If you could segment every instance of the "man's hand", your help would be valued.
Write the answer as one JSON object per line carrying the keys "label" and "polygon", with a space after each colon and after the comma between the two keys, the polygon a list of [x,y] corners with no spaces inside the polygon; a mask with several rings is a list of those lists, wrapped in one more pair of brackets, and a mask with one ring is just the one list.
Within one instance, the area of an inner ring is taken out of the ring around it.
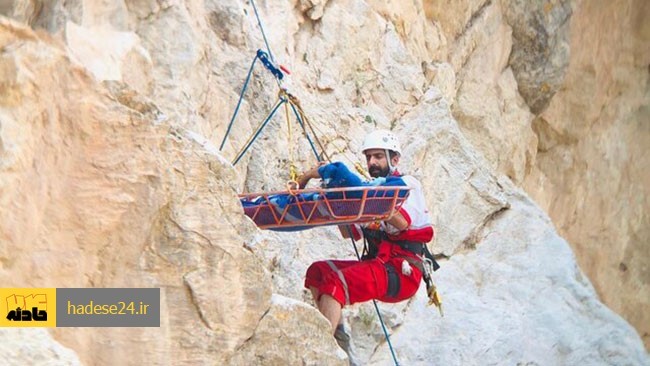
{"label": "man's hand", "polygon": [[395,211],[392,216],[389,220],[385,220],[385,222],[391,225],[397,229],[397,230],[402,231],[408,228],[408,223],[406,219],[404,217],[399,211]]}
{"label": "man's hand", "polygon": [[299,186],[298,188],[304,188],[308,183],[311,179],[320,177],[318,170],[320,167],[326,164],[326,162],[322,161],[307,171],[301,174],[297,179]]}

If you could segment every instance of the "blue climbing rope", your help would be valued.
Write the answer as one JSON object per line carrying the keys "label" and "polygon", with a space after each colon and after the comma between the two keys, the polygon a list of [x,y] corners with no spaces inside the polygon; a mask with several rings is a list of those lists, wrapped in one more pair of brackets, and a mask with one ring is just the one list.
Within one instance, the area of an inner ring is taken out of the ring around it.
{"label": "blue climbing rope", "polygon": [[389,335],[384,323],[377,304],[377,301],[373,299],[373,303],[377,314],[388,345],[394,362],[395,366],[398,366],[399,364],[396,357],[392,344],[390,340],[390,335]]}
{"label": "blue climbing rope", "polygon": [[[377,304],[377,300],[373,299],[373,304],[380,322],[383,331],[388,345],[394,362],[395,366],[399,365],[390,339],[390,335],[389,335],[382,317]],[[357,248],[355,240],[353,234],[349,225],[346,227],[352,243],[357,259],[361,262],[361,257]]]}
{"label": "blue climbing rope", "polygon": [[322,161],[321,160],[321,158],[317,152],[316,148],[309,135],[299,114],[295,108],[294,104],[290,103],[290,105],[298,122],[303,130],[304,133],[318,162]]}
{"label": "blue climbing rope", "polygon": [[263,25],[256,6],[254,0],[250,0],[252,5],[268,52],[268,55],[260,49],[257,50],[256,56],[253,60],[250,67],[243,87],[240,93],[238,102],[226,132],[219,148],[220,152],[223,148],[231,130],[233,124],[238,114],[244,94],[248,86],[256,61],[259,59],[265,67],[267,69],[275,76],[278,86],[282,85],[279,82],[283,79],[284,75],[280,69],[275,66],[275,61],[270,48],[264,29]]}
{"label": "blue climbing rope", "polygon": [[240,93],[238,102],[232,116],[225,135],[221,143],[219,150],[222,150],[231,130],[231,128],[238,114],[243,98],[245,92],[248,86],[253,69],[258,58],[259,52],[252,62],[247,75],[242,89]]}
{"label": "blue climbing rope", "polygon": [[258,49],[255,57],[252,62],[245,80],[244,84],[240,93],[237,105],[234,112],[232,116],[226,132],[220,146],[219,150],[221,151],[223,148],[231,130],[233,124],[238,114],[245,92],[246,91],[254,68],[256,62],[259,59],[267,70],[268,70],[274,75],[277,80],[282,80],[284,75],[281,70],[274,66],[268,59],[268,54],[260,49]]}
{"label": "blue climbing rope", "polygon": [[263,38],[264,41],[271,59],[271,61],[275,62],[274,58],[273,56],[269,45],[267,39],[258,11],[254,0],[250,0],[253,7]]}
{"label": "blue climbing rope", "polygon": [[275,114],[279,107],[288,101],[285,98],[281,97],[276,104],[265,120],[260,125],[255,133],[235,159],[232,164],[236,165],[253,143],[262,131]]}

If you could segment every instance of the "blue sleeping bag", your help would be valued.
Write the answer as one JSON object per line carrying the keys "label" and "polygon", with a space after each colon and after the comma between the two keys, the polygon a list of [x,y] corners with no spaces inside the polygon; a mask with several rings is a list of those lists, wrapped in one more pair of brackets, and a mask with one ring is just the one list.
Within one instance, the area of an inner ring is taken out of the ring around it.
{"label": "blue sleeping bag", "polygon": [[[385,178],[381,177],[368,182],[362,181],[360,177],[350,171],[345,164],[339,162],[336,162],[322,166],[318,170],[319,174],[323,180],[327,188],[358,187],[383,186],[384,187],[389,186],[406,187],[407,185],[401,177],[397,176],[390,176]],[[393,197],[395,191],[391,190],[368,190],[367,197]],[[347,197],[352,198],[361,198],[363,194],[363,190],[348,192]],[[327,193],[327,198],[342,198],[342,193],[337,192]],[[399,193],[399,197],[405,197],[408,191],[402,189]]]}

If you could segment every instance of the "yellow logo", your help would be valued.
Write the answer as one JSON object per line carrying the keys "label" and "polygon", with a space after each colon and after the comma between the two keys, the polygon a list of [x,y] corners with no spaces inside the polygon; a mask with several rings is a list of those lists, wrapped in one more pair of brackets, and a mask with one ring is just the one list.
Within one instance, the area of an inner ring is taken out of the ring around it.
{"label": "yellow logo", "polygon": [[0,327],[56,327],[56,288],[0,288]]}

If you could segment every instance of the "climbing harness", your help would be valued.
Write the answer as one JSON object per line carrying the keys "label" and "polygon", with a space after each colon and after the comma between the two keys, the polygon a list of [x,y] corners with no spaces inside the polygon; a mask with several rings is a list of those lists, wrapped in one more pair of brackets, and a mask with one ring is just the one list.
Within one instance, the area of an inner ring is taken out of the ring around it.
{"label": "climbing harness", "polygon": [[433,281],[433,273],[441,267],[435,259],[425,244],[420,242],[400,241],[391,240],[384,231],[380,231],[378,223],[375,225],[370,225],[370,228],[366,228],[362,229],[364,240],[364,245],[361,259],[371,259],[376,257],[378,250],[377,243],[383,241],[387,241],[393,244],[397,245],[401,248],[414,254],[418,258],[403,257],[409,264],[419,269],[426,286],[427,294],[429,300],[427,305],[435,305],[441,316],[444,316],[441,298]]}

